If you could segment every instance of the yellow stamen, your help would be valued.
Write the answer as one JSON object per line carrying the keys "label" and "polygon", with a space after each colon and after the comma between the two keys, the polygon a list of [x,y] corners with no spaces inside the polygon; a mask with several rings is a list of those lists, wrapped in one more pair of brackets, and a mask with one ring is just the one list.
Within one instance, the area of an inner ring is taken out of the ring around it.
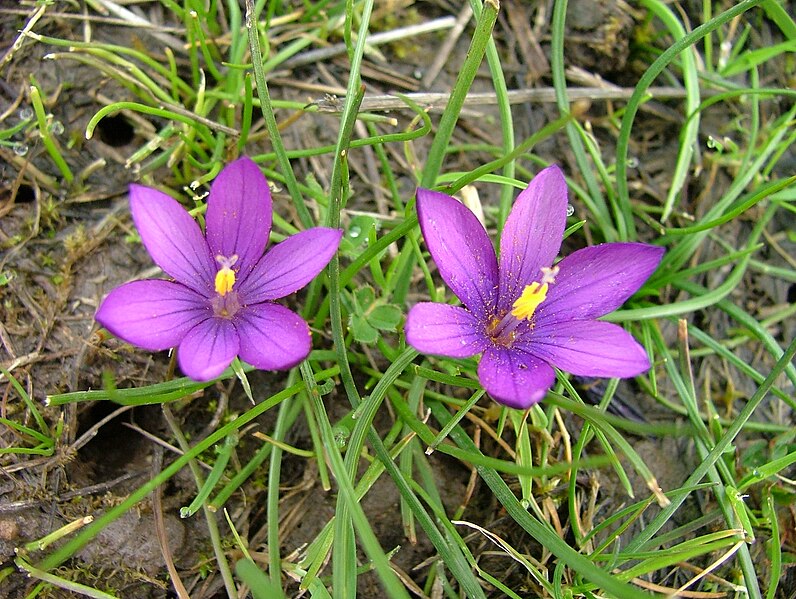
{"label": "yellow stamen", "polygon": [[536,281],[525,287],[521,295],[513,304],[512,315],[519,319],[526,319],[530,320],[538,306],[545,300],[548,289],[547,281],[541,284]]}
{"label": "yellow stamen", "polygon": [[230,268],[224,265],[217,273],[215,279],[215,290],[219,295],[224,296],[231,290],[235,282],[235,272]]}

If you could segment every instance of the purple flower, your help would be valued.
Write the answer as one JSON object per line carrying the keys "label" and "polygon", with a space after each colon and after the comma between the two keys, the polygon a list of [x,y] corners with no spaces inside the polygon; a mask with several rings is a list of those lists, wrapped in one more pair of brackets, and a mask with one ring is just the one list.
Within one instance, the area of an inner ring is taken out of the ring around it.
{"label": "purple flower", "polygon": [[508,218],[501,239],[499,260],[484,228],[469,209],[445,194],[419,188],[416,203],[420,226],[428,248],[444,280],[464,306],[421,302],[410,309],[405,326],[407,342],[420,352],[462,359],[482,353],[477,374],[486,391],[497,401],[513,408],[527,408],[542,399],[555,380],[554,367],[577,375],[596,377],[632,377],[651,367],[645,351],[622,327],[595,319],[620,307],[654,271],[663,256],[663,248],[637,243],[609,243],[581,249],[552,266],[561,245],[566,220],[567,190],[562,171],[553,165],[539,173],[517,199]]}
{"label": "purple flower", "polygon": [[209,380],[221,374],[236,356],[260,369],[277,370],[292,368],[309,354],[311,338],[308,326],[300,316],[273,301],[299,290],[319,274],[336,252],[342,233],[336,229],[314,228],[294,235],[264,253],[270,234],[272,205],[268,183],[258,167],[249,158],[241,158],[225,167],[212,184],[207,203],[205,236],[195,220],[172,198],[157,190],[137,185],[130,186],[131,213],[144,245],[157,265],[175,280],[147,280],[130,282],[112,291],[102,303],[95,316],[98,322],[119,338],[150,351],[178,347],[178,362],[184,374],[195,380]]}

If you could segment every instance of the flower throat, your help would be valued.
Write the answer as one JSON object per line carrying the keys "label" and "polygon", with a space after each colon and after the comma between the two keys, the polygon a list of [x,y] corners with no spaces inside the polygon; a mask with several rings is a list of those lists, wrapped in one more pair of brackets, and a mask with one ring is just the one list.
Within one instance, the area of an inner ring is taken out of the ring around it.
{"label": "flower throat", "polygon": [[524,321],[532,321],[534,313],[540,304],[545,301],[550,284],[554,283],[559,270],[557,266],[549,268],[542,267],[542,275],[541,282],[535,281],[525,286],[521,294],[514,302],[511,310],[501,318],[493,317],[487,327],[486,333],[492,338],[494,342],[505,347],[511,347],[516,338],[516,329]]}

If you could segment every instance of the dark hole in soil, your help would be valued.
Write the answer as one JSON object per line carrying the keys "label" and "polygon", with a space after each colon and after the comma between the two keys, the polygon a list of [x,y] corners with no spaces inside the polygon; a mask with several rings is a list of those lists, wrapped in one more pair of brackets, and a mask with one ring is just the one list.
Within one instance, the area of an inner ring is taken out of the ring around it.
{"label": "dark hole in soil", "polygon": [[120,147],[128,144],[134,139],[134,126],[123,116],[118,114],[104,118],[98,123],[97,128],[100,139],[106,144],[112,147]]}
{"label": "dark hole in soil", "polygon": [[15,203],[29,203],[35,201],[35,193],[34,188],[30,186],[25,184],[21,184],[17,190],[15,199]]}
{"label": "dark hole in soil", "polygon": [[[157,428],[159,422],[160,412],[156,407],[139,407],[123,413],[102,425],[95,436],[80,451],[81,461],[92,464],[96,479],[104,480],[116,477],[129,471],[132,465],[138,461],[142,466],[149,451],[150,442],[137,432],[124,424],[134,422],[145,429]],[[80,416],[78,436],[115,411],[120,407],[110,402],[99,402]]]}

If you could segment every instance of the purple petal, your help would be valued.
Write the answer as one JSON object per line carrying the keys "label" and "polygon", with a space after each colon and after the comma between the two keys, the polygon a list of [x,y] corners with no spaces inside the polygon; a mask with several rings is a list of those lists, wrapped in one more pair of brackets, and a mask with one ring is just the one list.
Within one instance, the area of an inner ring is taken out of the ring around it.
{"label": "purple petal", "polygon": [[494,312],[498,278],[497,261],[493,246],[482,225],[468,208],[450,196],[421,188],[417,192],[417,210],[419,223],[427,246],[443,279],[464,305],[479,318],[484,318]]}
{"label": "purple petal", "polygon": [[478,367],[478,376],[482,385],[495,401],[513,408],[526,409],[543,399],[555,379],[555,371],[547,363],[517,349],[516,346],[510,349],[497,346],[492,346],[484,352]]}
{"label": "purple petal", "polygon": [[200,293],[207,294],[212,290],[216,269],[215,264],[198,224],[176,200],[158,190],[138,185],[130,185],[130,205],[132,217],[144,245],[155,262],[165,272],[178,281]]}
{"label": "purple petal", "polygon": [[566,222],[567,198],[567,186],[561,170],[555,164],[539,172],[519,195],[514,204],[503,229],[500,245],[500,284],[499,305],[501,311],[508,311],[526,286],[535,281],[541,281],[541,268],[551,266],[560,249]]}
{"label": "purple petal", "polygon": [[113,290],[104,300],[97,311],[95,319],[115,336],[129,343],[150,351],[160,351],[177,346],[189,330],[212,314],[205,298],[188,288],[178,283],[161,280],[147,280],[128,283]]}
{"label": "purple petal", "polygon": [[215,179],[211,187],[207,203],[206,222],[207,242],[214,258],[219,255],[229,258],[236,254],[238,258],[234,269],[239,272],[238,279],[244,278],[262,255],[268,241],[271,227],[272,209],[271,195],[266,178],[254,162],[245,156],[226,166]]}
{"label": "purple petal", "polygon": [[318,275],[331,259],[338,247],[342,234],[340,230],[318,227],[293,235],[269,250],[259,261],[246,279],[241,282],[238,290],[244,304],[253,304],[284,297],[302,288]]}
{"label": "purple petal", "polygon": [[471,312],[461,307],[444,304],[426,302],[414,305],[406,318],[405,331],[407,343],[417,350],[423,353],[458,358],[467,358],[483,351],[488,344],[481,325]]}
{"label": "purple petal", "polygon": [[234,317],[240,340],[240,358],[250,364],[262,370],[286,370],[296,365],[309,355],[311,347],[311,335],[308,325],[299,315],[280,305],[271,303],[261,303],[243,309]]}
{"label": "purple petal", "polygon": [[640,288],[657,267],[664,253],[663,248],[640,243],[607,243],[578,250],[558,263],[559,272],[554,283],[550,285],[547,299],[538,307],[536,322],[593,319],[615,310]]}
{"label": "purple petal", "polygon": [[238,353],[239,345],[239,337],[231,320],[213,317],[202,322],[189,331],[179,345],[177,354],[179,366],[183,374],[196,381],[206,381],[217,377],[227,368]]}
{"label": "purple petal", "polygon": [[559,322],[536,325],[531,340],[523,342],[526,350],[564,371],[581,376],[600,377],[632,377],[647,371],[650,366],[646,351],[629,333],[616,324],[599,321],[575,321]]}

